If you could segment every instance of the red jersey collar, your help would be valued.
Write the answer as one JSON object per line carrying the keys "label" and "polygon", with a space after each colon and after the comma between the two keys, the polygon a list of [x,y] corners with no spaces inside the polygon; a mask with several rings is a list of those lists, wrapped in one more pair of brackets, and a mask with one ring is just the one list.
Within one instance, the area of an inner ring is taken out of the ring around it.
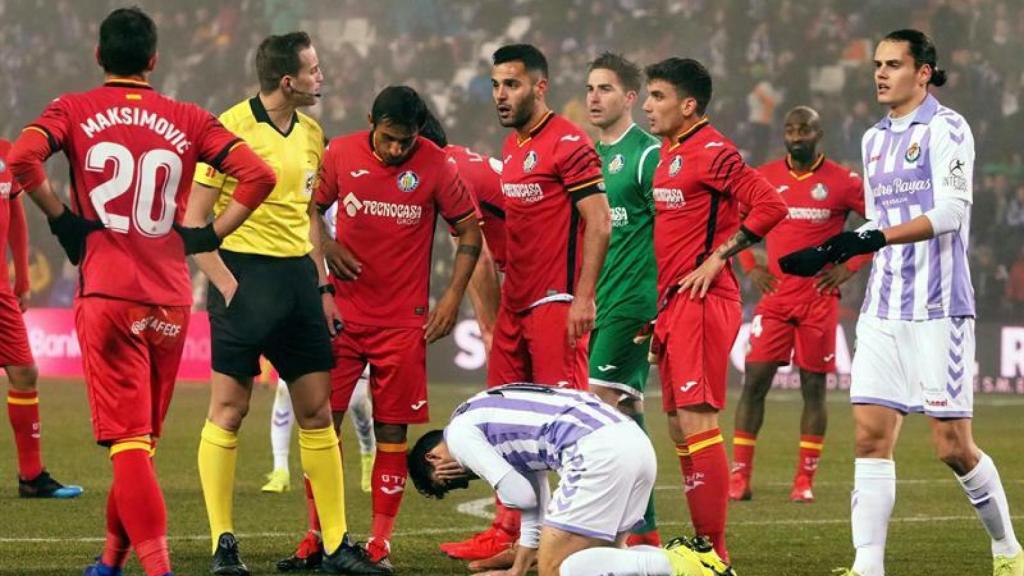
{"label": "red jersey collar", "polygon": [[788,153],[784,160],[790,175],[796,180],[800,181],[810,177],[812,175],[822,166],[825,160],[825,154],[820,153],[809,168],[807,172],[801,173],[796,172],[793,168],[790,155]]}
{"label": "red jersey collar", "polygon": [[549,110],[533,127],[529,129],[527,138],[520,140],[518,133],[516,136],[518,145],[521,146],[530,140],[540,132],[550,121],[554,116],[554,111]]}
{"label": "red jersey collar", "polygon": [[672,139],[673,143],[670,150],[680,145],[696,133],[702,128],[709,124],[709,118],[706,116],[702,118],[695,124],[686,130],[678,134]]}
{"label": "red jersey collar", "polygon": [[116,87],[152,90],[151,85],[147,82],[130,78],[118,77],[112,77],[104,82],[103,86],[110,87]]}

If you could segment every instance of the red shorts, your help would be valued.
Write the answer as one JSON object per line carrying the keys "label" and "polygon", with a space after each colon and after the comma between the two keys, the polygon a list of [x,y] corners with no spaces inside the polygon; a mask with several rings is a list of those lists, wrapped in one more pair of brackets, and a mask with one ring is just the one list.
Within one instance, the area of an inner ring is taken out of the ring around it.
{"label": "red shorts", "polygon": [[[14,295],[4,291],[0,291],[0,366],[33,366],[34,362],[23,317],[17,299]],[[2,279],[5,283],[8,279]]]}
{"label": "red shorts", "polygon": [[749,346],[746,358],[747,363],[774,363],[787,366],[792,358],[796,366],[809,372],[826,373],[835,371],[835,337],[838,320],[838,300],[835,296],[815,294],[802,301],[782,301],[766,295],[758,305],[751,324]]}
{"label": "red shorts", "polygon": [[96,297],[76,298],[74,309],[77,333],[80,345],[95,438],[99,444],[108,444],[116,440],[145,435],[159,436],[171,398],[184,347],[190,314],[189,306],[158,306]]}
{"label": "red shorts", "polygon": [[676,294],[658,317],[651,351],[657,359],[662,387],[664,412],[674,412],[680,408],[707,404],[718,410],[725,409],[729,355],[742,321],[742,310],[740,302],[710,294],[701,299],[690,299],[688,295]]}
{"label": "red shorts", "polygon": [[373,406],[373,417],[375,421],[387,424],[410,424],[429,422],[427,387],[425,331],[421,328],[396,327],[388,328],[346,322],[343,331],[332,341],[335,365],[331,372],[332,391],[331,396],[332,411],[339,412],[347,410],[353,393],[366,364],[370,365],[370,395]]}
{"label": "red shorts", "polygon": [[500,307],[494,330],[492,345],[488,363],[487,386],[492,387],[515,382],[528,382],[584,390],[588,389],[588,357],[589,335],[576,341],[575,346],[570,346],[567,339],[569,302],[549,302],[520,313],[513,312],[504,306]]}

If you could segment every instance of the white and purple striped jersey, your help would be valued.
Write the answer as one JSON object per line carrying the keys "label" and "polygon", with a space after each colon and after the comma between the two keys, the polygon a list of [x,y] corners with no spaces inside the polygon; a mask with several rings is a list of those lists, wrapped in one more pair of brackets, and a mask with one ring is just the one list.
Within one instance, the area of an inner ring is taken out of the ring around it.
{"label": "white and purple striped jersey", "polygon": [[959,229],[922,242],[886,246],[875,254],[862,310],[863,314],[891,320],[925,320],[949,317],[975,317],[975,299],[968,266],[969,208],[973,200],[974,140],[969,126],[962,116],[939,103],[931,94],[917,109],[903,118],[892,119],[888,115],[866,132],[862,140],[866,216],[883,229],[907,222],[932,209],[938,200],[959,199],[967,203],[968,213]]}
{"label": "white and purple striped jersey", "polygon": [[[562,466],[562,453],[583,437],[607,425],[630,421],[626,417],[591,393],[532,384],[509,384],[476,394],[457,408],[445,430],[445,441],[455,459],[495,486],[509,468],[525,476],[538,471],[559,471]],[[483,438],[507,464],[480,458],[480,454],[467,454]]]}

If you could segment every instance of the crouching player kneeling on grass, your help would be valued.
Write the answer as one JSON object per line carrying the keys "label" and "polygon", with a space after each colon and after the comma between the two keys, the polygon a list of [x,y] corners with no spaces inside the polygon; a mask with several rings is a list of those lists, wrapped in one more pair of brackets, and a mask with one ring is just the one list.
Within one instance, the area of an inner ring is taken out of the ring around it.
{"label": "crouching player kneeling on grass", "polygon": [[[503,504],[522,511],[519,544],[512,569],[486,573],[491,576],[525,574],[536,560],[539,576],[611,574],[618,576],[709,576],[734,574],[714,552],[707,540],[675,539],[664,549],[651,546],[623,547],[630,530],[641,522],[656,476],[656,457],[650,441],[637,424],[590,393],[530,384],[510,384],[479,393],[457,407],[446,429],[430,431],[418,440],[409,457],[409,473],[419,493],[440,499],[450,490],[467,487],[471,479],[483,478],[495,489]],[[547,480],[547,471],[557,471],[561,480],[552,496]]]}

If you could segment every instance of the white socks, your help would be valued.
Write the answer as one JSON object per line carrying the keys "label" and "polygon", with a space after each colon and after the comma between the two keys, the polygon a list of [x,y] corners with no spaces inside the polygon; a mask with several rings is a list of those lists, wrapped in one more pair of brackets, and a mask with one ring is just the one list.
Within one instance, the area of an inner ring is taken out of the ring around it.
{"label": "white socks", "polygon": [[376,447],[373,425],[372,405],[369,396],[369,389],[368,372],[364,372],[358,382],[351,398],[348,411],[352,416],[351,420],[358,439],[361,454],[374,454]]}
{"label": "white socks", "polygon": [[889,459],[867,458],[855,458],[855,482],[851,500],[851,520],[853,539],[856,555],[853,570],[862,576],[884,576],[884,557],[888,523],[895,503],[896,489],[895,462]]}
{"label": "white socks", "polygon": [[290,395],[287,384],[283,379],[279,379],[271,414],[271,443],[275,470],[281,469],[289,470],[289,454],[292,429],[294,424],[294,417]]}
{"label": "white socks", "polygon": [[1014,557],[1022,548],[1016,539],[1010,517],[1007,500],[996,465],[987,454],[983,453],[975,468],[963,476],[956,477],[992,540],[991,545],[993,555]]}
{"label": "white socks", "polygon": [[592,576],[596,574],[620,576],[673,576],[675,573],[663,549],[651,546],[637,546],[626,549],[607,547],[597,547],[585,549],[572,554],[562,562],[559,572],[559,576]]}

